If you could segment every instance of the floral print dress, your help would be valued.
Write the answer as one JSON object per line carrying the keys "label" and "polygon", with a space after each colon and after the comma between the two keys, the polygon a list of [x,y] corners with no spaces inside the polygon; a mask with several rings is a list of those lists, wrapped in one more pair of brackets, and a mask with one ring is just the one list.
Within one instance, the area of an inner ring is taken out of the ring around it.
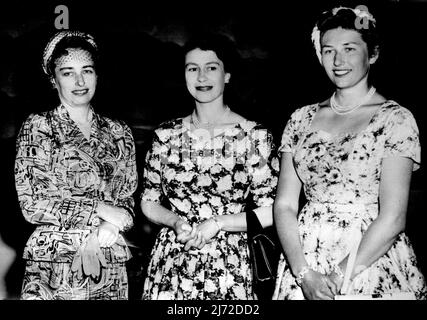
{"label": "floral print dress", "polygon": [[99,282],[70,270],[73,259],[82,242],[101,223],[96,210],[99,202],[122,207],[128,211],[128,221],[125,231],[133,225],[133,195],[137,186],[137,177],[134,142],[130,128],[121,122],[102,117],[93,112],[90,140],[86,139],[78,127],[70,117],[65,107],[61,105],[53,110],[39,114],[31,114],[23,124],[17,139],[17,152],[15,164],[15,179],[19,202],[25,219],[36,226],[25,247],[23,257],[26,261],[26,266],[21,295],[21,299],[53,300],[128,299],[128,286],[125,262],[130,259],[131,255],[122,234],[112,247],[102,249],[107,262],[107,268],[102,268],[102,275]]}
{"label": "floral print dress", "polygon": [[[292,153],[296,171],[302,182],[307,202],[298,215],[298,223],[300,239],[306,260],[310,267],[319,272],[326,274],[332,271],[334,266],[347,256],[353,244],[355,232],[363,233],[377,217],[379,212],[379,190],[382,159],[393,156],[408,157],[414,161],[414,171],[420,166],[420,147],[417,125],[411,113],[405,108],[390,100],[382,105],[371,119],[369,125],[359,133],[353,133],[333,135],[321,130],[310,131],[310,124],[319,108],[319,104],[306,106],[295,111],[284,130],[280,151]],[[426,298],[426,286],[424,278],[417,267],[415,254],[406,235],[402,232],[387,253],[354,278],[350,287],[349,294],[379,294],[403,291],[415,293],[418,299]],[[278,269],[278,277],[273,299],[304,299],[303,292],[297,284],[283,254]]]}
{"label": "floral print dress", "polygon": [[[219,130],[212,138],[207,130],[205,135],[190,131],[189,124],[181,119],[176,119],[162,124],[155,132],[152,148],[147,154],[144,175],[142,200],[163,203],[179,216],[190,223],[199,223],[216,215],[236,214],[244,211],[248,196],[250,196],[257,207],[267,207],[273,204],[279,164],[274,152],[271,133],[254,122],[244,121],[231,128]],[[232,233],[220,231],[214,240],[199,250],[184,251],[183,244],[177,242],[175,233],[172,229],[164,227],[160,231],[153,246],[142,298],[167,300],[172,299],[253,299],[252,286],[252,275],[247,244],[246,232],[236,232]]]}

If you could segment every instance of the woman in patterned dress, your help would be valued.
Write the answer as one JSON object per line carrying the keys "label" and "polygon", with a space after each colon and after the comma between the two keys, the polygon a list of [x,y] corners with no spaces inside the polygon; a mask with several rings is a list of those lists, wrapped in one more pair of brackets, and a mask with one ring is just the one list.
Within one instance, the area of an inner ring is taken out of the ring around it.
{"label": "woman in patterned dress", "polygon": [[255,210],[263,226],[272,225],[272,207],[278,171],[278,160],[274,155],[274,148],[270,132],[253,121],[249,121],[232,111],[223,101],[224,88],[232,77],[232,45],[225,37],[217,35],[207,35],[188,42],[184,49],[185,57],[185,77],[188,90],[195,100],[195,109],[191,115],[163,123],[156,129],[151,149],[147,153],[144,171],[143,191],[141,197],[142,210],[149,220],[163,226],[156,239],[152,252],[142,298],[147,299],[254,299],[252,288],[252,277],[247,244],[245,206],[249,195],[254,200]]}
{"label": "woman in patterned dress", "polygon": [[58,92],[60,105],[51,111],[30,115],[24,123],[17,138],[17,151],[15,167],[16,185],[19,201],[25,220],[37,226],[26,244],[23,256],[26,262],[21,298],[48,300],[56,299],[77,300],[102,299],[128,299],[128,286],[125,262],[130,258],[130,252],[121,233],[133,225],[133,196],[137,183],[134,141],[130,129],[122,122],[109,119],[96,114],[90,103],[95,92],[97,80],[96,68],[97,46],[91,35],[75,31],[60,31],[50,40],[43,54],[43,69]]}
{"label": "woman in patterned dress", "polygon": [[[314,29],[312,37],[318,57],[328,76],[336,88],[331,98],[321,103],[306,106],[295,111],[286,125],[279,150],[282,154],[280,178],[274,208],[274,215],[278,232],[285,254],[279,263],[275,294],[272,299],[334,299],[342,287],[350,250],[357,247],[357,238],[361,239],[350,278],[348,289],[341,293],[357,295],[376,295],[407,292],[415,294],[417,299],[426,299],[425,279],[417,267],[415,254],[404,231],[411,175],[420,165],[420,148],[417,124],[410,111],[392,100],[387,100],[368,84],[369,67],[377,60],[379,52],[375,21],[370,13],[356,9],[339,7],[324,13]],[[306,204],[298,214],[298,199],[302,185],[307,199]],[[368,28],[357,28],[358,24],[368,24]]]}

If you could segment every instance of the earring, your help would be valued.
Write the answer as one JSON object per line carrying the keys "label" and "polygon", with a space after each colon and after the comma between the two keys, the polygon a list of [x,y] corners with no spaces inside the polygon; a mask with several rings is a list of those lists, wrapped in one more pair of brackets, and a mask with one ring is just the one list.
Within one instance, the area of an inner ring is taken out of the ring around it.
{"label": "earring", "polygon": [[51,87],[52,89],[56,89],[56,84],[54,79],[53,78],[52,76],[50,79]]}

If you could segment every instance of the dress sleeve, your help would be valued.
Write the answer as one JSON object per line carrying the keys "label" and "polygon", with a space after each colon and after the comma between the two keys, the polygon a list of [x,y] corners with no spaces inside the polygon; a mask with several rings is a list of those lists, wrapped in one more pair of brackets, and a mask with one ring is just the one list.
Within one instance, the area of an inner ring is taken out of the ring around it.
{"label": "dress sleeve", "polygon": [[162,201],[163,194],[161,184],[161,179],[162,173],[161,166],[162,162],[165,158],[165,148],[164,144],[160,139],[156,131],[155,133],[152,144],[146,155],[143,173],[141,200],[146,201],[150,201],[158,203]]}
{"label": "dress sleeve", "polygon": [[281,144],[278,150],[280,154],[284,152],[289,152],[293,153],[297,144],[299,139],[298,128],[300,127],[302,110],[298,109],[298,110],[294,111],[291,116],[287,123],[283,132],[281,140]]}
{"label": "dress sleeve", "polygon": [[136,163],[136,156],[134,139],[132,133],[131,129],[126,125],[124,125],[124,130],[123,147],[125,156],[125,160],[123,164],[123,182],[120,191],[116,200],[116,205],[125,209],[128,213],[128,223],[124,227],[123,232],[129,229],[133,226],[134,208],[135,203],[133,195],[137,188],[138,178]]}
{"label": "dress sleeve", "polygon": [[57,186],[56,174],[62,174],[54,171],[52,157],[52,132],[46,122],[46,117],[35,115],[31,115],[23,124],[17,138],[17,152],[15,162],[15,183],[20,206],[25,219],[29,222],[35,224],[43,224],[60,226],[66,229],[79,228],[83,226],[90,226],[97,215],[96,213],[97,201],[93,199],[86,199],[76,200],[71,197],[63,198],[61,193]]}
{"label": "dress sleeve", "polygon": [[415,120],[412,114],[408,109],[401,107],[394,109],[385,126],[385,133],[386,137],[384,147],[384,153],[383,158],[397,156],[411,158],[414,162],[414,171],[420,167],[421,157],[421,148],[419,138],[419,131]]}
{"label": "dress sleeve", "polygon": [[250,192],[255,206],[262,207],[272,206],[275,198],[275,194],[278,180],[279,170],[279,161],[277,155],[277,151],[274,144],[272,134],[266,129],[255,129],[250,150],[251,154],[249,158],[251,166],[251,178]]}

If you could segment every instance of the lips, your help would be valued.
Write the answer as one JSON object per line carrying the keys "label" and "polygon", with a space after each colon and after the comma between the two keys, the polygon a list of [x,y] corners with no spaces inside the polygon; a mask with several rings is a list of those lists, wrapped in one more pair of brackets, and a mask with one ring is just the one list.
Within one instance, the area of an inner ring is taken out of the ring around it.
{"label": "lips", "polygon": [[214,87],[212,86],[197,86],[195,87],[197,91],[200,91],[205,92],[210,90]]}
{"label": "lips", "polygon": [[340,76],[344,76],[351,72],[351,70],[349,69],[341,69],[339,70],[333,70],[334,75],[340,77]]}
{"label": "lips", "polygon": [[87,94],[89,91],[89,89],[83,89],[79,90],[74,90],[71,92],[75,95],[81,96]]}

